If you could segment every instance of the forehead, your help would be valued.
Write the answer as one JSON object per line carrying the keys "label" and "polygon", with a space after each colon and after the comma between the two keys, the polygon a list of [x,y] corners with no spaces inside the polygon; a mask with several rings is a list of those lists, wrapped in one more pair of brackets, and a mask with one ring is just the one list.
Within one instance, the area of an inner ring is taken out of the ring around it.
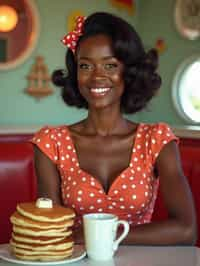
{"label": "forehead", "polygon": [[111,39],[108,36],[101,34],[93,36],[92,36],[80,42],[79,47],[77,51],[77,57],[78,59],[83,57],[94,58],[105,57],[114,56],[114,55],[112,47],[112,43]]}

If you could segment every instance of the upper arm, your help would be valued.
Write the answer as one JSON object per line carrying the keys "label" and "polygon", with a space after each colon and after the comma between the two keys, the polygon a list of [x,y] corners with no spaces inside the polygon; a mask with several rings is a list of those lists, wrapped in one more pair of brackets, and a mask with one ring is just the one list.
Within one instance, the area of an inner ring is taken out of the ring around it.
{"label": "upper arm", "polygon": [[182,168],[181,163],[179,152],[177,145],[175,141],[171,141],[162,148],[156,162],[156,166],[160,179],[160,186],[164,201],[169,213],[169,217],[177,219],[185,225],[196,226],[196,221],[194,208],[192,196],[189,185],[187,179],[184,175]]}
{"label": "upper arm", "polygon": [[60,176],[55,163],[53,163],[51,159],[35,145],[34,146],[34,157],[35,167],[38,183],[38,193],[40,197],[48,197],[52,199],[54,203],[60,204],[62,203],[61,198]]}

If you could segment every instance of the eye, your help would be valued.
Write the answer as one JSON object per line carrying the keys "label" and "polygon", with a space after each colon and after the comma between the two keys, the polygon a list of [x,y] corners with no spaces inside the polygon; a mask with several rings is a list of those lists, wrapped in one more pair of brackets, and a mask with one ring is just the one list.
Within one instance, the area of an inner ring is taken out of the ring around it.
{"label": "eye", "polygon": [[77,66],[79,66],[79,69],[81,69],[85,70],[90,69],[90,65],[86,63],[81,63]]}
{"label": "eye", "polygon": [[118,64],[116,63],[109,63],[105,64],[105,69],[110,70],[114,69],[118,67]]}

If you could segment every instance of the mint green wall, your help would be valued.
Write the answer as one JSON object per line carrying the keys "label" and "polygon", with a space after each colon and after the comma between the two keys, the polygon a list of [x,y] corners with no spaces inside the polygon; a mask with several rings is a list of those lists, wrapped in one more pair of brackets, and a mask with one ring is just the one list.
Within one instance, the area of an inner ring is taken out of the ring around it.
{"label": "mint green wall", "polygon": [[36,49],[30,58],[22,65],[13,70],[7,71],[0,71],[0,125],[39,125],[48,124],[71,123],[76,121],[85,115],[85,111],[67,107],[62,101],[60,95],[60,91],[57,87],[54,94],[39,101],[23,93],[23,91],[27,85],[26,77],[34,61],[35,55],[40,55],[44,56],[47,65],[50,73],[57,68],[64,67],[64,60],[66,48],[61,44],[60,39],[66,32],[67,17],[73,10],[81,10],[87,15],[96,11],[106,11],[114,13],[123,17],[131,23],[136,24],[137,16],[131,17],[126,11],[117,9],[110,4],[109,0],[100,0],[96,1],[86,0],[74,0],[76,1],[62,0],[55,1],[51,0],[37,0],[36,3],[39,10],[41,22],[41,35]]}
{"label": "mint green wall", "polygon": [[86,0],[78,0],[74,1],[60,0],[56,1],[46,0],[37,0],[36,3],[39,10],[41,22],[41,33],[38,44],[34,52],[28,60],[20,66],[13,70],[7,71],[0,71],[0,125],[39,125],[48,124],[71,123],[76,121],[85,116],[86,112],[74,108],[66,107],[61,99],[59,89],[54,87],[55,93],[51,96],[38,101],[22,92],[27,86],[27,82],[26,77],[34,61],[35,56],[40,55],[44,56],[45,62],[48,66],[50,74],[55,69],[64,66],[64,61],[65,49],[62,45],[59,40],[66,32],[66,20],[68,15],[75,10],[82,10],[87,15],[95,11],[106,11],[114,13],[121,16],[134,25],[141,35],[147,49],[154,46],[156,39],[161,37],[165,39],[167,46],[167,50],[160,56],[160,70],[163,80],[163,84],[158,96],[153,100],[148,112],[146,111],[135,116],[129,115],[129,118],[138,120],[151,122],[160,120],[168,122],[172,124],[184,124],[185,122],[180,119],[174,109],[171,98],[171,84],[174,73],[177,67],[183,59],[199,51],[199,41],[189,41],[182,38],[175,29],[173,17],[174,0],[170,0],[166,1],[162,0],[142,0],[138,1],[139,5],[135,16],[129,16],[126,11],[118,10],[110,5],[109,0],[100,0],[96,1]]}
{"label": "mint green wall", "polygon": [[174,19],[174,6],[176,1],[172,0],[140,0],[138,26],[139,24],[139,30],[143,39],[147,49],[154,45],[156,39],[161,38],[165,40],[167,48],[164,53],[161,54],[160,59],[160,69],[159,71],[162,77],[163,83],[158,96],[153,100],[148,112],[144,112],[139,115],[140,120],[151,122],[155,121],[162,120],[171,124],[187,124],[177,114],[172,102],[171,95],[171,89],[172,80],[177,68],[182,62],[186,58],[196,53],[200,53],[200,39],[193,41],[184,39],[176,30]]}

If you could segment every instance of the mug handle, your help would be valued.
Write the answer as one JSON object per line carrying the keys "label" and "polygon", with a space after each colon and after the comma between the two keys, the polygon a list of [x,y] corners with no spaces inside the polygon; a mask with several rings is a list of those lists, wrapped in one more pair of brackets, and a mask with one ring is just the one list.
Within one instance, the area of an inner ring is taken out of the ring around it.
{"label": "mug handle", "polygon": [[118,228],[119,225],[123,225],[123,230],[122,234],[118,237],[119,238],[115,240],[113,244],[113,250],[115,251],[117,250],[120,243],[127,235],[129,231],[130,227],[128,222],[124,220],[119,220],[117,221],[116,222],[116,227]]}

